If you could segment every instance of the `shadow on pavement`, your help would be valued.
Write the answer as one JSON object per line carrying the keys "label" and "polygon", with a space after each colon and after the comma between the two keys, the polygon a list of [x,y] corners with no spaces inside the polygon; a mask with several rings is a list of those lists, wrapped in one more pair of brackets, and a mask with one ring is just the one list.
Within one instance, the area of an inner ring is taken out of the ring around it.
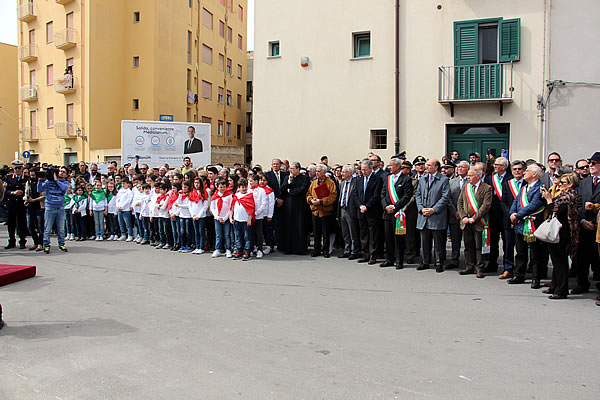
{"label": "shadow on pavement", "polygon": [[34,321],[38,324],[22,325],[30,321],[5,321],[6,325],[0,332],[0,336],[11,336],[26,340],[43,340],[58,339],[70,337],[101,337],[118,336],[123,334],[136,332],[138,329],[111,319],[91,318],[91,319],[76,321],[50,321],[46,322],[38,321]]}

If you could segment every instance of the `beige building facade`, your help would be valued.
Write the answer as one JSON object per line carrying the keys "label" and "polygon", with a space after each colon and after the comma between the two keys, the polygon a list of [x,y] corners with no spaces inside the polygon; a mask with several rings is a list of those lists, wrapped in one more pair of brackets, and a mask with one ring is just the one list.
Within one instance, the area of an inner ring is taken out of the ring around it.
{"label": "beige building facade", "polygon": [[20,20],[19,53],[19,92],[20,148],[32,148],[35,159],[56,163],[69,163],[76,160],[105,161],[120,159],[120,120],[152,120],[169,119],[178,122],[190,121],[211,123],[212,136],[212,158],[226,162],[243,161],[245,142],[245,93],[247,0],[180,0],[176,1],[114,0],[93,1],[65,0],[19,0],[18,16]]}
{"label": "beige building facade", "polygon": [[17,46],[0,43],[0,60],[4,60],[0,64],[0,166],[10,163],[15,157],[15,152],[19,152],[18,119],[18,105],[17,62]]}
{"label": "beige building facade", "polygon": [[253,134],[254,162],[264,164],[274,156],[308,162],[327,154],[331,163],[342,163],[362,158],[371,150],[387,159],[396,153],[395,142],[398,136],[398,150],[405,150],[410,161],[418,155],[438,157],[457,149],[465,160],[470,152],[508,154],[511,159],[541,159],[561,145],[553,140],[544,126],[538,98],[547,94],[550,65],[550,26],[553,9],[543,0],[527,1],[479,2],[452,0],[443,2],[405,1],[350,2],[339,0],[324,2],[309,0],[302,2],[263,0],[256,3],[255,34]]}

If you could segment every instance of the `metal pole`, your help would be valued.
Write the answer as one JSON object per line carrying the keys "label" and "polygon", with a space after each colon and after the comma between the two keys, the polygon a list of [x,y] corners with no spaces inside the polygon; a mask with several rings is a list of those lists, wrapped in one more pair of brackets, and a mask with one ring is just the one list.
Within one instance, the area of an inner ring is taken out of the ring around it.
{"label": "metal pole", "polygon": [[400,17],[400,0],[395,0],[395,100],[394,104],[395,110],[395,131],[394,154],[398,154],[400,151],[400,130],[399,126],[400,120],[399,109],[400,97],[399,90],[400,92],[399,75],[400,52],[399,49],[400,45],[399,41]]}

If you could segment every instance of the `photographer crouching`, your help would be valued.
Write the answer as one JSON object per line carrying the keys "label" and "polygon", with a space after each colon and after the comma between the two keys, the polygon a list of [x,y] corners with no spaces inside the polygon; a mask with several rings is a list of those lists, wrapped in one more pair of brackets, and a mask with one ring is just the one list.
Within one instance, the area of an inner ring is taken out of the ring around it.
{"label": "photographer crouching", "polygon": [[59,167],[49,166],[46,170],[45,179],[38,181],[38,192],[46,192],[45,207],[44,232],[43,240],[44,250],[46,254],[50,254],[50,235],[55,221],[58,235],[58,247],[60,251],[67,252],[65,245],[65,221],[64,198],[66,192],[70,185],[65,179],[68,173],[66,167]]}

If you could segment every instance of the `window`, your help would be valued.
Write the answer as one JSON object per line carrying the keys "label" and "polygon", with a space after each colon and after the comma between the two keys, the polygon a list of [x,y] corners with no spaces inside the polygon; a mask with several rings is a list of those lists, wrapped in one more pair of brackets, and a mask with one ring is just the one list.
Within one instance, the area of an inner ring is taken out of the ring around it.
{"label": "window", "polygon": [[387,130],[372,130],[370,131],[371,139],[370,148],[373,149],[387,149]]}
{"label": "window", "polygon": [[133,110],[139,110],[139,99],[133,99],[133,106],[132,104]]}
{"label": "window", "polygon": [[497,63],[502,63],[520,60],[520,19],[512,19],[504,20],[500,18],[494,19],[486,19],[471,21],[460,21],[454,23],[455,66]]}
{"label": "window", "polygon": [[240,124],[237,124],[237,128],[236,135],[237,139],[241,139],[241,132],[242,128]]}
{"label": "window", "polygon": [[53,41],[53,21],[51,21],[46,24],[46,39],[47,43],[52,43]]}
{"label": "window", "polygon": [[238,64],[237,69],[237,75],[238,79],[242,79],[242,65]]}
{"label": "window", "polygon": [[228,58],[227,59],[227,73],[230,75],[232,75],[232,60]]}
{"label": "window", "polygon": [[189,69],[187,69],[186,82],[186,87],[188,91],[190,90],[191,86],[191,70]]}
{"label": "window", "polygon": [[74,12],[71,12],[66,15],[66,27],[67,29],[72,28],[70,29],[74,28]]}
{"label": "window", "polygon": [[74,122],[74,104],[72,103],[70,103],[66,105],[67,118],[67,122]]}
{"label": "window", "polygon": [[203,25],[209,29],[212,30],[213,28],[213,14],[207,10],[208,9],[203,8]]}
{"label": "window", "polygon": [[241,109],[242,97],[239,93],[237,96],[237,108],[240,109]]}
{"label": "window", "polygon": [[191,8],[192,8],[192,0],[188,0],[188,7]]}
{"label": "window", "polygon": [[233,31],[231,27],[227,27],[227,41],[230,43],[232,43]]}
{"label": "window", "polygon": [[362,33],[353,33],[353,57],[355,58],[366,57],[370,57],[371,54],[370,49],[370,32],[364,32]]}
{"label": "window", "polygon": [[133,13],[133,22],[135,23],[140,22],[140,13],[141,12],[137,11]]}
{"label": "window", "polygon": [[269,42],[269,51],[268,53],[270,57],[279,57],[280,55],[280,45],[279,41],[272,41],[274,42]]}
{"label": "window", "polygon": [[202,80],[202,96],[203,98],[211,100],[212,98],[212,83]]}
{"label": "window", "polygon": [[66,66],[69,67],[73,67],[74,65],[74,59],[71,57],[66,60]]}
{"label": "window", "polygon": [[225,61],[224,61],[225,59],[223,54],[219,54],[219,63],[218,67],[220,71],[224,71],[224,67]]}
{"label": "window", "polygon": [[251,133],[252,131],[252,113],[250,112],[246,112],[246,131],[247,133]]}
{"label": "window", "polygon": [[241,51],[243,48],[243,39],[242,35],[239,35],[238,33],[238,47]]}
{"label": "window", "polygon": [[53,64],[49,64],[51,65],[47,65],[46,70],[47,85],[49,86],[53,85]]}
{"label": "window", "polygon": [[246,86],[246,92],[247,96],[246,97],[247,101],[250,101],[252,98],[252,92],[253,90],[252,81],[247,81]]}
{"label": "window", "polygon": [[228,0],[227,3],[227,7],[230,12],[233,12],[233,0]]}
{"label": "window", "polygon": [[227,105],[230,106],[232,105],[232,94],[230,90],[227,90]]}
{"label": "window", "polygon": [[187,38],[187,63],[190,64],[191,64],[192,54],[192,32],[190,31],[188,31]]}
{"label": "window", "polygon": [[212,118],[206,116],[202,116],[201,118],[201,122],[204,123],[206,123],[211,124],[212,120]]}
{"label": "window", "polygon": [[139,56],[134,56],[133,59],[133,67],[139,67],[139,63],[140,59]]}
{"label": "window", "polygon": [[35,86],[36,84],[36,71],[34,70],[30,70],[29,72],[30,84],[31,86]]}
{"label": "window", "polygon": [[244,17],[244,10],[242,6],[240,4],[238,7],[238,17],[240,21],[243,21]]}
{"label": "window", "polygon": [[218,102],[219,104],[223,104],[224,89],[222,87],[218,87]]}
{"label": "window", "polygon": [[219,36],[223,38],[225,37],[225,25],[223,21],[219,21]]}
{"label": "window", "polygon": [[53,128],[54,126],[54,112],[53,107],[49,107],[48,109],[47,107],[47,128]]}
{"label": "window", "polygon": [[203,62],[207,64],[212,65],[212,48],[204,44],[202,46],[202,58]]}
{"label": "window", "polygon": [[231,136],[231,124],[232,123],[228,122],[226,124],[226,137],[230,138]]}
{"label": "window", "polygon": [[221,137],[223,136],[223,121],[219,120],[218,121],[218,130],[217,135]]}

